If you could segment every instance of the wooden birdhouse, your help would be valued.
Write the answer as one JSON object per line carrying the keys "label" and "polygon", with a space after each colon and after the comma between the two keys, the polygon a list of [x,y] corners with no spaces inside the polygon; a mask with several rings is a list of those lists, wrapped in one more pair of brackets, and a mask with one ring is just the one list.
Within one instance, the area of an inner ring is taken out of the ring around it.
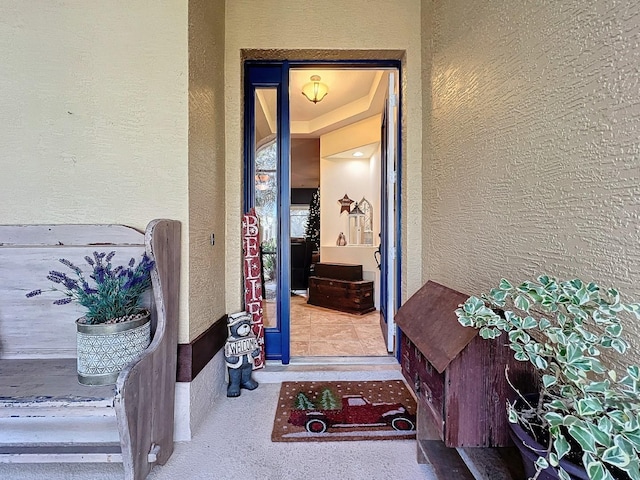
{"label": "wooden birdhouse", "polygon": [[395,319],[401,330],[401,354],[402,372],[414,390],[418,399],[418,446],[420,458],[420,441],[425,439],[425,428],[419,424],[426,421],[431,424],[447,447],[485,447],[506,446],[510,444],[505,404],[507,400],[515,398],[515,394],[505,378],[505,367],[509,365],[509,377],[516,387],[524,393],[536,391],[533,374],[528,362],[515,361],[504,337],[491,340],[482,339],[475,329],[461,326],[454,312],[469,296],[433,282],[429,281],[400,308]]}

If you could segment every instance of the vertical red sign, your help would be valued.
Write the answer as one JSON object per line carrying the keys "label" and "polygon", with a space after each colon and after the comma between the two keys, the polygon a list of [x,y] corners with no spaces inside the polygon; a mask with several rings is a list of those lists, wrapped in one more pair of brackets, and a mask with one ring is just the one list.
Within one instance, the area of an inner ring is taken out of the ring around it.
{"label": "vertical red sign", "polygon": [[262,270],[260,254],[259,221],[254,209],[252,209],[242,217],[242,236],[244,257],[243,262],[244,282],[245,304],[245,309],[252,317],[252,329],[257,338],[260,349],[260,356],[254,359],[254,369],[263,368],[265,359],[263,315],[262,302],[262,291],[261,274]]}

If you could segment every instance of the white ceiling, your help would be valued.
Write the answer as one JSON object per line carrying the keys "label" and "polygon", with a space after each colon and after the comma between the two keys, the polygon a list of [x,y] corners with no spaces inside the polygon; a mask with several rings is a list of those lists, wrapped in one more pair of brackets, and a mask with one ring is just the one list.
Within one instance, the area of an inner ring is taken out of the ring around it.
{"label": "white ceiling", "polygon": [[[291,136],[295,138],[317,138],[329,132],[372,116],[382,112],[387,84],[387,72],[383,70],[343,69],[292,69],[290,76],[290,120]],[[274,133],[276,124],[276,92],[274,88],[258,88],[257,92],[256,113],[257,138],[259,143]],[[323,100],[315,104],[302,95],[302,87],[309,82],[312,75],[319,75],[322,82],[328,86],[329,92]]]}
{"label": "white ceiling", "polygon": [[[308,121],[337,109],[355,100],[368,96],[376,76],[376,70],[338,70],[301,69],[291,70],[290,79],[290,111],[291,119],[295,121]],[[310,82],[311,75],[320,75],[322,83],[326,84],[329,88],[329,92],[323,100],[316,104],[309,101],[301,93],[303,86]]]}
{"label": "white ceiling", "polygon": [[[383,70],[359,69],[292,69],[290,75],[290,116],[292,137],[298,137],[317,138],[321,135],[382,112],[387,82],[387,72]],[[328,86],[329,92],[323,100],[316,104],[308,100],[301,92],[304,85],[310,82],[311,75],[319,75],[322,82]]]}
{"label": "white ceiling", "polygon": [[[348,125],[382,113],[388,81],[388,71],[368,69],[315,69],[302,68],[291,70],[289,82],[290,114],[290,123],[292,142],[292,188],[313,187],[319,185],[319,141],[320,136]],[[256,144],[260,145],[272,139],[276,129],[276,90],[272,88],[258,88],[256,92]],[[301,94],[303,85],[309,82],[312,75],[319,75],[329,90],[325,98],[316,105]],[[377,143],[358,147],[368,159],[377,149]],[[356,149],[334,154],[331,158],[351,158]],[[316,138],[316,143],[298,143],[312,140]]]}

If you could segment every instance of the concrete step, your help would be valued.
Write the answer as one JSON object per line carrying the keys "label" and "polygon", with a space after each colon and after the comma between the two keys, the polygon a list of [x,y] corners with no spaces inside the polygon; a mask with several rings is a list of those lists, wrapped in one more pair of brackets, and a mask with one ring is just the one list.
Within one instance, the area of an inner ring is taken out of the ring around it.
{"label": "concrete step", "polygon": [[88,416],[75,416],[31,416],[9,417],[0,418],[0,446],[6,447],[10,446],[43,445],[58,443],[78,444],[114,443],[119,445],[119,437],[115,415],[101,416],[92,415]]}

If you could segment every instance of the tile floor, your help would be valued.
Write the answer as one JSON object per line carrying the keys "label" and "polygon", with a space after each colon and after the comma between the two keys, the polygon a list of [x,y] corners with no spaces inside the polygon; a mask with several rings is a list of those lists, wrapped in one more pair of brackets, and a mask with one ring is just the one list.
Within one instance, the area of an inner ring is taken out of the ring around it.
{"label": "tile floor", "polygon": [[[306,296],[302,294],[291,295],[291,356],[388,356],[379,322],[379,310],[363,315],[355,315],[306,304]],[[265,326],[274,325],[275,303],[265,301],[264,310]]]}

